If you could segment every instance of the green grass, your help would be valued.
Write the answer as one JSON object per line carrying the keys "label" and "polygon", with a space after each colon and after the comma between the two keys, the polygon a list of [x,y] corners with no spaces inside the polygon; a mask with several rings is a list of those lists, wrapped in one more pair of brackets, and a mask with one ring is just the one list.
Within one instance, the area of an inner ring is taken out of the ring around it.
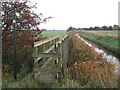
{"label": "green grass", "polygon": [[7,88],[39,88],[40,87],[38,83],[33,79],[35,78],[29,75],[25,76],[22,80],[19,80],[15,82],[9,82]]}
{"label": "green grass", "polygon": [[17,75],[17,81],[14,81],[13,76],[12,74],[9,74],[9,78],[6,80],[2,80],[2,88],[39,88],[42,86],[38,85],[40,84],[36,82],[33,75],[31,74],[27,68],[23,68],[25,69],[21,69],[21,70]]}
{"label": "green grass", "polygon": [[105,34],[109,34],[118,35],[119,30],[118,32],[118,30],[102,30],[98,31],[90,31],[92,32],[96,32]]}
{"label": "green grass", "polygon": [[86,33],[82,33],[81,31],[80,35],[81,35],[92,40],[94,40],[110,48],[114,50],[118,50],[118,45],[119,43],[117,42],[120,42],[120,39],[112,37],[99,37],[92,34]]}
{"label": "green grass", "polygon": [[85,84],[87,85],[81,85],[79,81],[79,80],[72,79],[72,78],[69,74],[65,74],[63,78],[59,81],[57,81],[50,87],[53,88],[103,88],[100,84],[96,83],[96,85],[92,86]]}
{"label": "green grass", "polygon": [[[72,78],[68,72],[67,74],[65,73],[63,77],[61,77],[59,81],[57,80],[55,81],[57,82],[55,82],[49,86],[47,84],[43,83],[38,83],[34,78],[33,74],[29,74],[31,73],[27,74],[28,69],[27,71],[27,69],[22,69],[18,74],[18,80],[16,81],[13,80],[13,78],[12,74],[11,74],[9,79],[5,80],[3,80],[2,84],[3,82],[3,88],[27,88],[25,89],[34,88],[92,88],[94,87],[92,87],[88,85],[81,85],[78,80],[72,79]],[[102,86],[98,85],[96,86],[95,84],[94,88],[99,88],[100,87]]]}
{"label": "green grass", "polygon": [[72,79],[70,75],[65,74],[64,77],[61,78],[60,81],[57,81],[52,84],[50,85],[52,86],[48,86],[48,85],[44,83],[39,83],[35,81],[37,80],[35,80],[33,75],[31,74],[29,74],[25,76],[23,78],[19,78],[19,75],[20,75],[24,76],[22,75],[24,72],[24,70],[23,70],[19,73],[18,77],[19,79],[16,81],[13,80],[12,75],[11,75],[9,79],[3,81],[3,88],[27,88],[25,89],[32,88],[88,88],[86,87],[90,88],[87,86],[81,86],[78,81],[77,81],[73,79]]}
{"label": "green grass", "polygon": [[72,79],[70,75],[65,74],[65,76],[59,81],[57,81],[50,87],[55,88],[83,88],[79,83],[78,81]]}
{"label": "green grass", "polygon": [[60,30],[62,31],[58,30],[59,31],[55,30],[57,31],[44,31],[42,32],[42,36],[43,38],[47,37],[50,38],[48,37],[53,37],[61,34],[65,34],[66,32],[66,30]]}

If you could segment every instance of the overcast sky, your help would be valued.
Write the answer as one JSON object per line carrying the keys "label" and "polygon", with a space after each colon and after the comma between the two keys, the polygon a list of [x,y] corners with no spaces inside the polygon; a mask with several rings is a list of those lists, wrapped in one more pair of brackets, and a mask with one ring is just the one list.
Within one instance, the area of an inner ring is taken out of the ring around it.
{"label": "overcast sky", "polygon": [[65,30],[70,26],[77,27],[75,28],[84,27],[88,27],[92,26],[92,27],[96,26],[111,25],[118,24],[118,1],[120,0],[31,0],[32,2],[36,2],[38,7],[36,11],[38,13],[43,13],[44,17],[53,16],[54,18],[49,20],[47,23],[43,24],[40,25],[40,28],[48,29],[54,29],[61,30],[59,29]]}

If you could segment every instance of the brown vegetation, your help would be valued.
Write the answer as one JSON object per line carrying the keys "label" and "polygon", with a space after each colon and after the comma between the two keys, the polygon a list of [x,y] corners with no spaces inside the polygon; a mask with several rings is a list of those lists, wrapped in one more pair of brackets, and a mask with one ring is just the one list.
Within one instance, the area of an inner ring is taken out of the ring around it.
{"label": "brown vegetation", "polygon": [[71,48],[73,60],[74,62],[68,70],[72,77],[80,82],[80,84],[84,86],[85,85],[92,87],[99,87],[110,88],[114,88],[118,87],[118,75],[114,72],[115,70],[115,65],[110,63],[105,60],[104,61],[98,53],[97,53],[91,48],[82,41],[75,35],[76,33],[71,31],[70,33],[69,31],[69,35],[72,42]]}
{"label": "brown vegetation", "polygon": [[102,33],[94,31],[84,31],[87,33],[95,35],[101,37],[113,37],[118,38],[118,34],[114,35],[114,34],[107,33],[109,34],[105,33]]}

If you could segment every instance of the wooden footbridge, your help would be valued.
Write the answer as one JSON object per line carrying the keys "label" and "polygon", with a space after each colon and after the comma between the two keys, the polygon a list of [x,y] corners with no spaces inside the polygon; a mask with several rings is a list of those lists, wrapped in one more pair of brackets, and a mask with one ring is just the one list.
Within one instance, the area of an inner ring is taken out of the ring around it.
{"label": "wooden footbridge", "polygon": [[34,68],[33,70],[35,78],[37,81],[47,83],[51,83],[55,81],[56,80],[57,80],[64,75],[64,71],[67,67],[67,64],[69,56],[69,40],[68,35],[64,34],[66,35],[60,35],[55,37],[40,41],[34,43],[33,48],[33,52],[32,56],[34,60]]}

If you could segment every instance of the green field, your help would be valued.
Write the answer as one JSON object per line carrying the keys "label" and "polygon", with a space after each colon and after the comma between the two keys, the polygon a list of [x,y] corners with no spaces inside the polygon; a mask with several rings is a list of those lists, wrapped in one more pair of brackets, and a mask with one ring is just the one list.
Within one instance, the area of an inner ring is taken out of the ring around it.
{"label": "green field", "polygon": [[58,30],[59,31],[55,30],[57,31],[43,31],[42,34],[43,39],[45,37],[49,37],[47,38],[52,37],[59,35],[67,33],[66,32],[66,30],[60,30],[62,31]]}
{"label": "green field", "polygon": [[92,34],[80,32],[82,33],[79,34],[85,37],[98,42],[108,47],[109,48],[113,49],[114,50],[118,50],[118,45],[119,43],[117,42],[120,42],[120,39],[112,37],[100,37]]}

